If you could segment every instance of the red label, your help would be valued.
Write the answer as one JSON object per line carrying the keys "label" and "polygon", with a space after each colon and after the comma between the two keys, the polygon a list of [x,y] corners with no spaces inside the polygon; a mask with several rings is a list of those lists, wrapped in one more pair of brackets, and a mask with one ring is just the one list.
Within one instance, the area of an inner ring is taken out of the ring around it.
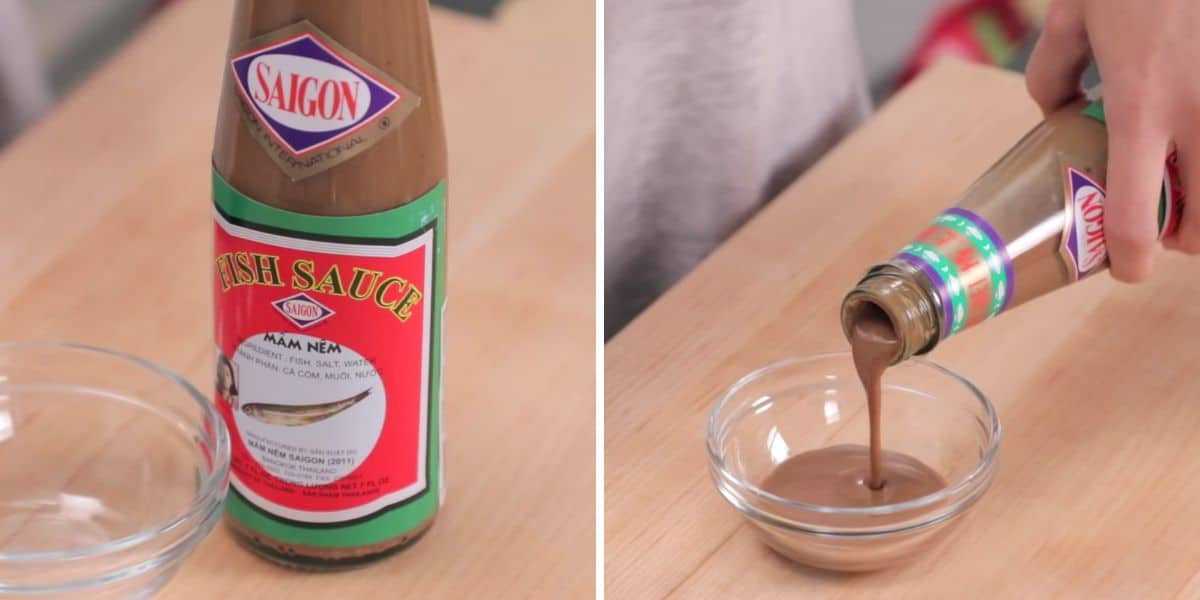
{"label": "red label", "polygon": [[216,320],[218,406],[228,424],[232,440],[232,486],[255,506],[283,518],[312,523],[338,523],[369,515],[421,493],[428,486],[428,425],[434,233],[430,227],[405,239],[386,242],[306,239],[264,232],[244,223],[232,223],[220,213],[216,215],[214,281]]}

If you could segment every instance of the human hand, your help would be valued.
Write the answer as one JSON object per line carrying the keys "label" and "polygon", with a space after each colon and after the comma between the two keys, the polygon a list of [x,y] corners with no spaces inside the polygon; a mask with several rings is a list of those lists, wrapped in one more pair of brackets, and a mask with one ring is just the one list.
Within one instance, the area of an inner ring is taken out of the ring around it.
{"label": "human hand", "polygon": [[[1035,48],[1025,75],[1028,91],[1046,113],[1080,94],[1080,76],[1094,55],[1103,83],[1109,150],[1105,212],[1105,235],[1112,275],[1120,281],[1135,282],[1145,279],[1152,269],[1155,242],[1158,234],[1157,211],[1165,160],[1172,146],[1178,150],[1183,183],[1200,189],[1200,82],[1194,76],[1195,65],[1200,64],[1200,41],[1195,41],[1195,32],[1200,30],[1200,3],[1193,0],[1052,0],[1043,32]],[[1185,208],[1177,233],[1163,241],[1165,247],[1191,254],[1200,254],[1200,206],[1190,211]]]}

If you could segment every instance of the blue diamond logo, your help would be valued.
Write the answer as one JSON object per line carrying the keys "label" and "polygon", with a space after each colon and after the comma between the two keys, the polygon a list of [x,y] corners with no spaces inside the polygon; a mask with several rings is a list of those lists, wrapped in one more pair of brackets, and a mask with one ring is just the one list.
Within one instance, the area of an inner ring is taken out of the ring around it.
{"label": "blue diamond logo", "polygon": [[240,94],[277,142],[294,155],[302,157],[319,150],[368,126],[376,116],[390,109],[402,99],[402,92],[368,73],[340,55],[338,51],[311,32],[303,32],[285,40],[238,55],[230,61]]}

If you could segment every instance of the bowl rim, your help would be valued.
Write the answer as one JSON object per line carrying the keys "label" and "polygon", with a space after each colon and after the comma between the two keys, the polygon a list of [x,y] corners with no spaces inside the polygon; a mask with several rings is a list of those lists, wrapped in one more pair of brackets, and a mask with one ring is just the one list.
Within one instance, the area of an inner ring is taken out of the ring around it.
{"label": "bowl rim", "polygon": [[[989,439],[988,446],[973,470],[956,483],[934,493],[903,502],[869,507],[838,507],[807,503],[785,498],[771,493],[735,474],[727,467],[718,447],[718,416],[734,396],[750,383],[784,368],[832,359],[851,359],[849,351],[838,351],[783,358],[744,375],[723,391],[710,411],[705,430],[705,437],[710,467],[740,488],[772,504],[801,511],[849,516],[877,516],[906,512],[936,504],[990,481],[990,474],[995,465],[1003,430],[997,412],[987,396],[967,378],[944,366],[922,358],[912,358],[897,366],[911,365],[920,368],[929,369],[962,385],[983,407],[987,420]],[[948,509],[955,514],[959,502],[954,502]],[[847,533],[822,530],[822,533],[842,535]],[[782,518],[775,515],[766,515],[774,521]],[[936,520],[941,513],[928,516]],[[967,503],[973,502],[968,494]]]}
{"label": "bowl rim", "polygon": [[229,433],[223,419],[212,402],[183,377],[172,370],[147,359],[120,351],[82,343],[47,340],[23,340],[19,341],[0,341],[0,353],[40,349],[79,351],[114,358],[145,369],[151,374],[161,377],[174,384],[196,403],[207,421],[213,423],[212,468],[202,481],[188,508],[175,518],[127,536],[91,546],[69,550],[26,552],[0,552],[0,563],[25,563],[52,562],[100,557],[132,548],[184,528],[194,522],[198,524],[197,530],[201,530],[206,515],[221,508],[230,471],[231,443]]}

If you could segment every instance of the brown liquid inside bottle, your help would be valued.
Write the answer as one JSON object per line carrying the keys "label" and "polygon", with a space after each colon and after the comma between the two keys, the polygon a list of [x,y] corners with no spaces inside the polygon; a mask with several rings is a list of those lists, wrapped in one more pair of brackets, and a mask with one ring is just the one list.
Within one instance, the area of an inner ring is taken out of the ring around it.
{"label": "brown liquid inside bottle", "polygon": [[[369,215],[409,204],[426,195],[447,178],[447,155],[429,19],[428,0],[356,0],[350,3],[327,0],[237,0],[233,13],[229,49],[230,59],[247,50],[247,43],[306,21],[353,54],[348,62],[374,69],[403,86],[409,105],[402,114],[369,123],[370,142],[341,153],[340,157],[314,169],[285,170],[251,128],[255,119],[247,101],[240,96],[237,80],[226,61],[212,158],[215,171],[235,190],[262,204],[304,215],[343,216]],[[312,545],[282,540],[227,515],[226,523],[238,541],[252,551],[288,566],[313,569],[330,569],[358,565],[395,552],[418,540],[433,523],[437,498],[431,516],[390,539],[357,545]],[[320,99],[316,82],[307,90],[303,79],[296,79],[289,92],[286,79],[281,90],[326,103],[312,110],[345,110],[347,99],[334,100],[335,85],[328,99]],[[398,283],[377,293],[376,299],[386,298],[400,288]],[[366,409],[355,405],[333,418],[348,419],[347,414]],[[302,112],[293,99],[290,108],[285,100],[274,99],[279,105]],[[440,434],[433,432],[430,452],[435,452]],[[309,296],[328,305],[327,297],[310,292]],[[439,306],[430,318],[440,323]],[[378,391],[363,401],[364,405],[379,395]],[[436,296],[425,289],[427,302]],[[355,85],[368,77],[362,74]]]}

